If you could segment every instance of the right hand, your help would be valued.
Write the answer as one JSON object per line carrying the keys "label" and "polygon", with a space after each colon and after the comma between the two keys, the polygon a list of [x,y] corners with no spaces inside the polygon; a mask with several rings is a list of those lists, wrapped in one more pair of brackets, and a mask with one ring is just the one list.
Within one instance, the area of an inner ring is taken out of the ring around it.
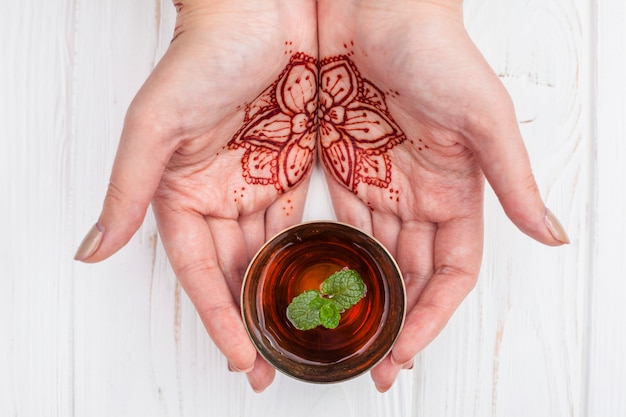
{"label": "right hand", "polygon": [[315,159],[315,130],[313,119],[316,96],[316,65],[306,65],[306,58],[317,59],[315,0],[245,0],[185,1],[176,2],[178,12],[174,38],[169,48],[136,96],[128,110],[102,211],[97,224],[77,253],[77,259],[87,262],[102,261],[124,246],[141,224],[151,201],[162,240],[173,270],[196,308],[210,336],[226,357],[231,369],[246,372],[251,385],[257,392],[265,389],[274,378],[274,369],[259,357],[243,326],[238,305],[242,279],[250,259],[267,238],[301,220],[309,175]]}

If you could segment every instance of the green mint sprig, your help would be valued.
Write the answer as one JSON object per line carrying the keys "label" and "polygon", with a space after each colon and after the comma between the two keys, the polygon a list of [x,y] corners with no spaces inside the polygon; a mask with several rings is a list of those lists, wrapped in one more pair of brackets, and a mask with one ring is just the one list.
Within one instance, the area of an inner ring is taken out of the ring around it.
{"label": "green mint sprig", "polygon": [[341,313],[355,305],[365,296],[366,290],[365,284],[357,271],[345,268],[330,275],[322,284],[319,290],[308,290],[293,298],[287,309],[287,317],[298,330],[308,330],[313,329],[321,325],[328,329],[333,329],[337,327],[341,317]]}

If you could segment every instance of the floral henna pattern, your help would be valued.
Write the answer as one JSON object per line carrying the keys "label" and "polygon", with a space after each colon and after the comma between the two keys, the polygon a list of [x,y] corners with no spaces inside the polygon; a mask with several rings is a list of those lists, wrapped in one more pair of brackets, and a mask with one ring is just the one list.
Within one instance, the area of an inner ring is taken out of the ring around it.
{"label": "floral henna pattern", "polygon": [[343,55],[324,59],[320,63],[319,109],[318,113],[322,161],[328,170],[338,182],[355,193],[360,182],[387,189],[391,181],[391,162],[387,151],[407,139],[388,112],[383,93],[367,80],[361,77],[354,64],[347,56]]}
{"label": "floral henna pattern", "polygon": [[318,70],[316,59],[301,53],[296,53],[278,79],[252,102],[245,106],[245,114],[242,126],[227,145],[229,149],[246,149],[242,158],[243,176],[248,184],[273,185],[281,194],[298,184],[313,166],[317,136],[319,131],[322,160],[327,169],[339,183],[356,193],[357,187],[361,182],[386,189],[391,181],[391,162],[387,151],[407,139],[388,112],[384,94],[367,80],[361,77],[353,62],[345,55],[324,59],[319,64],[319,87],[317,78]]}
{"label": "floral henna pattern", "polygon": [[302,53],[295,53],[279,78],[252,102],[246,105],[243,125],[228,143],[228,149],[246,149],[242,158],[243,176],[248,184],[272,185],[282,194],[302,181],[314,163],[317,132],[316,116],[318,96],[317,75],[317,64],[315,59]]}

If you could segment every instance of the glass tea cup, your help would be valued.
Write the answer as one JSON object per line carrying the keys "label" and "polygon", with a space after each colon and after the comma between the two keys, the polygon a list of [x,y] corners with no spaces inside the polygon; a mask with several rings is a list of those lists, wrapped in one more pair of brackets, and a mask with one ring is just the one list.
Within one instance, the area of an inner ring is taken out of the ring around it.
{"label": "glass tea cup", "polygon": [[[363,374],[381,361],[391,350],[404,323],[406,298],[402,275],[394,259],[380,242],[355,227],[337,222],[324,221],[303,223],[284,230],[266,243],[253,258],[244,277],[241,298],[242,318],[250,338],[261,355],[279,371],[299,380],[317,383],[341,382]],[[307,290],[319,290],[323,281],[332,274],[345,268],[357,271],[365,283],[366,294],[357,304],[343,312],[337,327],[331,330],[321,326],[309,330],[298,330],[287,316],[287,307],[296,296]]]}

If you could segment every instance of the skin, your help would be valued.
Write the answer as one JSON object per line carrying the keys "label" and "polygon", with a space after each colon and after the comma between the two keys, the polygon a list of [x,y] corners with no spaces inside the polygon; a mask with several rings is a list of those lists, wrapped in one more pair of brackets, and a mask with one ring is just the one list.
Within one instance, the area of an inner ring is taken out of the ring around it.
{"label": "skin", "polygon": [[315,0],[270,1],[264,0],[228,0],[224,1],[177,3],[176,33],[169,49],[137,94],[128,111],[103,208],[98,223],[104,232],[97,250],[83,261],[97,262],[110,256],[125,244],[142,223],[147,207],[151,203],[156,216],[160,235],[173,270],[193,303],[210,336],[228,360],[230,370],[246,372],[252,388],[257,391],[265,389],[274,378],[274,370],[258,356],[243,327],[238,304],[242,278],[252,256],[269,237],[301,220],[308,182],[307,175],[294,187],[279,190],[273,185],[250,184],[242,174],[242,160],[246,148],[231,149],[228,145],[241,127],[245,116],[245,104],[252,103],[266,87],[272,85],[288,65],[293,51],[301,51],[313,57],[317,56],[315,17]]}
{"label": "skin", "polygon": [[[124,246],[141,224],[150,202],[156,215],[160,234],[174,272],[195,306],[211,338],[226,357],[231,370],[245,372],[253,389],[259,393],[272,382],[275,372],[254,350],[241,322],[238,301],[242,278],[251,257],[269,237],[301,220],[311,166],[303,163],[298,175],[279,175],[260,181],[250,160],[264,145],[260,136],[242,134],[264,126],[258,111],[275,91],[288,91],[274,108],[298,134],[314,126],[315,106],[310,105],[315,88],[307,89],[301,77],[285,77],[298,55],[317,60],[348,59],[359,82],[367,81],[379,94],[368,105],[364,123],[376,126],[377,116],[397,128],[397,135],[383,143],[370,157],[383,164],[388,174],[379,181],[347,181],[333,172],[328,145],[331,129],[321,120],[317,148],[325,167],[337,219],[357,226],[379,238],[395,256],[407,281],[408,319],[392,353],[370,373],[378,390],[387,391],[402,368],[412,367],[412,358],[434,339],[475,284],[482,254],[484,176],[494,189],[511,220],[523,231],[548,246],[565,243],[546,227],[546,209],[538,193],[509,95],[469,38],[463,26],[460,1],[391,0],[189,0],[174,3],[178,13],[172,45],[137,94],[128,111],[98,225],[77,253],[77,260],[98,263]],[[327,94],[319,103],[329,121],[338,120],[341,105],[331,111]],[[302,148],[289,154],[285,168],[312,155]],[[363,159],[353,159],[351,170],[365,173]],[[299,87],[282,90],[276,86]]]}
{"label": "skin", "polygon": [[348,55],[363,77],[383,91],[389,112],[408,139],[386,151],[390,157],[391,182],[384,188],[361,183],[351,188],[342,184],[327,170],[327,177],[335,210],[339,220],[354,224],[375,235],[395,256],[403,273],[407,289],[408,312],[405,326],[390,356],[370,373],[380,392],[389,389],[401,368],[411,368],[414,356],[439,334],[457,307],[475,285],[481,263],[483,240],[483,198],[484,176],[489,180],[507,214],[519,228],[537,240],[549,245],[562,245],[547,228],[544,219],[546,210],[538,191],[518,127],[511,99],[501,83],[470,39],[463,25],[461,2],[401,0],[352,1],[318,0],[320,57]]}

